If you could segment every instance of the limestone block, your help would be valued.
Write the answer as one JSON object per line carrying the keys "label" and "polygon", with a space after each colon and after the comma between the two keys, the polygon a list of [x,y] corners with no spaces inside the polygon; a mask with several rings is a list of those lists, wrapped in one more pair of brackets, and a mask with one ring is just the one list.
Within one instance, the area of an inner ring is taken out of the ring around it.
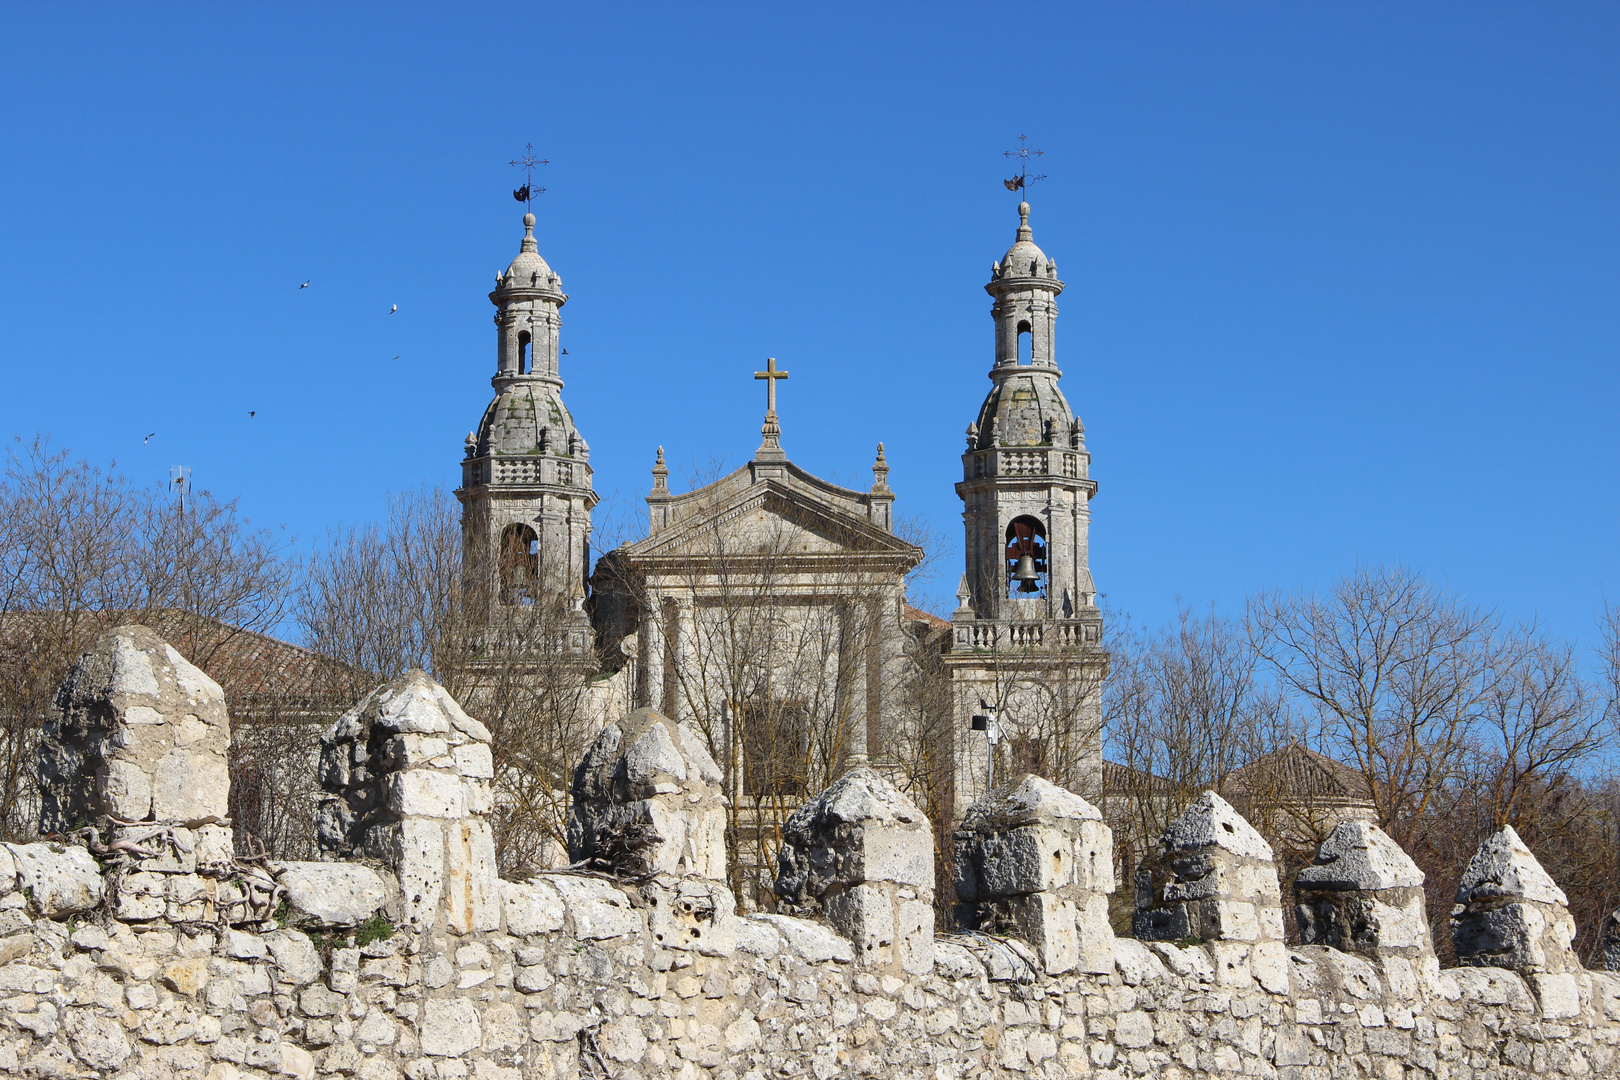
{"label": "limestone block", "polygon": [[1567,908],[1567,900],[1511,826],[1506,826],[1483,843],[1460,879],[1451,921],[1453,941],[1460,965],[1502,967],[1522,974],[1579,971],[1583,968],[1572,946],[1576,928]]}
{"label": "limestone block", "polygon": [[800,911],[822,911],[837,930],[852,941],[858,964],[904,970],[906,962],[924,971],[932,968],[932,924],[926,943],[915,937],[904,948],[896,947],[903,906],[917,901],[931,908],[933,900],[933,842],[927,819],[907,798],[877,772],[861,766],[850,771],[791,816],[784,827],[776,891],[786,905]]}
{"label": "limestone block", "polygon": [[446,927],[456,933],[499,930],[501,918],[500,888],[492,833],[488,822],[476,817],[449,823],[445,865]]}
{"label": "limestone block", "polygon": [[438,906],[444,888],[446,852],[445,824],[431,819],[408,819],[384,828],[389,841],[385,859],[397,876],[402,895],[402,917],[407,925],[431,929],[436,923]]}
{"label": "limestone block", "polygon": [[380,912],[390,900],[397,900],[398,887],[371,868],[355,863],[291,862],[281,864],[275,879],[285,888],[289,906],[329,926],[357,926]]}
{"label": "limestone block", "polygon": [[1107,919],[1107,896],[1114,889],[1112,833],[1102,822],[1100,812],[1082,798],[1038,777],[1025,775],[989,795],[969,809],[954,837],[954,872],[960,921],[975,928],[1016,934],[1030,944],[1042,968],[1052,975],[1077,969],[1099,973],[1111,972],[1113,935]]}
{"label": "limestone block", "polygon": [[622,890],[610,882],[596,878],[576,877],[560,874],[549,876],[547,880],[559,893],[572,923],[574,936],[587,940],[596,940],[638,933],[645,928],[645,923]]}
{"label": "limestone block", "polygon": [[37,843],[25,845],[4,844],[15,865],[17,888],[29,891],[34,907],[45,917],[56,919],[96,907],[102,901],[104,886],[99,866],[86,848],[52,843]]}
{"label": "limestone block", "polygon": [[737,948],[737,922],[734,895],[720,883],[699,879],[661,875],[641,884],[640,892],[647,905],[648,930],[659,947],[677,951],[689,951],[718,956],[730,955]]}
{"label": "limestone block", "polygon": [[298,930],[282,929],[265,934],[263,939],[279,972],[278,980],[296,986],[306,985],[319,977],[323,969],[320,956],[309,936]]}
{"label": "limestone block", "polygon": [[1364,821],[1342,821],[1323,843],[1312,866],[1304,868],[1296,878],[1296,914],[1302,943],[1323,945],[1376,958],[1400,955],[1414,960],[1433,955],[1423,888],[1424,875],[1401,849],[1379,827]]}
{"label": "limestone block", "polygon": [[678,725],[650,709],[641,709],[602,729],[574,775],[568,833],[569,857],[609,872],[640,875],[665,874],[723,880],[725,876],[725,800],[719,786],[721,773],[703,745],[702,737],[686,725]]}
{"label": "limestone block", "polygon": [[159,820],[188,825],[221,820],[228,812],[228,772],[226,764],[231,735],[222,689],[146,626],[124,626],[110,631],[79,657],[56,695],[59,714],[44,724],[40,748],[42,828],[59,833],[106,813],[130,821]]}
{"label": "limestone block", "polygon": [[855,952],[849,940],[832,932],[825,927],[803,919],[777,914],[761,914],[750,917],[769,924],[780,933],[788,949],[808,963],[819,963],[829,961],[848,963],[855,961]]}
{"label": "limestone block", "polygon": [[482,1040],[478,1009],[470,999],[461,997],[443,999],[431,999],[424,1003],[420,1037],[421,1050],[424,1054],[441,1057],[458,1057],[478,1048]]}
{"label": "limestone block", "polygon": [[465,788],[458,776],[425,769],[413,769],[388,775],[385,784],[387,809],[400,816],[420,816],[442,818],[460,818],[467,815]]}
{"label": "limestone block", "polygon": [[542,877],[523,883],[500,881],[503,913],[508,934],[523,936],[554,932],[562,929],[565,910],[562,902],[555,889]]}
{"label": "limestone block", "polygon": [[1283,926],[1278,879],[1269,844],[1217,793],[1207,792],[1169,826],[1135,871],[1134,935],[1141,940],[1170,941],[1182,940],[1259,942],[1283,940]]}
{"label": "limestone block", "polygon": [[932,840],[926,816],[876,771],[863,767],[853,769],[793,814],[784,826],[776,893],[791,904],[808,905],[836,887],[881,881],[933,890]]}

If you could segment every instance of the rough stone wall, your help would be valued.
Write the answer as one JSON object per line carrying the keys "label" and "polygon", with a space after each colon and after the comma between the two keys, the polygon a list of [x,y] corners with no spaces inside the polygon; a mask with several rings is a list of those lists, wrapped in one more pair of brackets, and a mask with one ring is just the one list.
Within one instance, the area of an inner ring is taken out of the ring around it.
{"label": "rough stone wall", "polygon": [[[377,827],[431,820],[441,847],[380,845],[377,863],[302,863],[270,868],[285,904],[271,914],[245,904],[119,911],[120,883],[155,857],[110,848],[100,857],[75,844],[6,845],[0,855],[0,1075],[119,1078],[360,1077],[366,1080],[510,1080],[578,1076],[714,1078],[818,1077],[1276,1077],[1285,1080],[1374,1077],[1451,1079],[1620,1076],[1620,976],[1572,969],[1556,951],[1559,904],[1514,836],[1488,842],[1458,914],[1458,940],[1474,938],[1480,912],[1543,904],[1492,924],[1489,955],[1527,966],[1438,969],[1431,952],[1363,928],[1335,938],[1361,952],[1321,944],[1257,951],[1264,932],[1171,941],[1108,940],[1106,969],[1049,974],[1037,944],[978,933],[930,936],[925,969],[868,956],[818,918],[735,914],[725,888],[690,866],[628,878],[565,871],[507,883],[449,852],[482,817],[474,802],[456,816],[413,813],[402,805],[372,819]],[[784,870],[785,894],[812,879],[824,900],[871,884],[893,910],[927,885],[905,871],[930,833],[879,776],[856,772],[805,810]],[[401,734],[466,736],[463,746],[488,745],[429,684],[413,676],[384,689],[336,727],[332,744],[347,743],[350,785],[369,785],[375,799],[432,785],[414,772],[469,781],[454,753],[372,753]],[[1226,865],[1246,872],[1204,885],[1184,856],[1242,821],[1208,800],[1185,814],[1165,847],[1182,865],[1152,872],[1139,893],[1152,913],[1180,903],[1253,903],[1255,928],[1271,924],[1260,854]],[[1048,841],[1097,843],[1100,821],[1022,779],[994,797],[1006,805],[957,837],[959,865],[986,866],[972,845],[995,839],[1004,865],[1016,829],[1035,829],[1034,856],[1049,861]],[[1378,921],[1389,890],[1413,889],[1386,838],[1363,831],[1324,846],[1312,901]],[[1036,867],[1003,865],[1007,896],[1034,897],[1053,887],[1078,908],[1113,885],[1102,876],[1030,878]],[[431,915],[398,880],[438,864],[441,892]],[[1221,917],[1198,925],[1217,935],[1248,933],[1249,920]],[[236,869],[220,864],[201,877],[217,890]],[[682,791],[659,793],[676,814]],[[659,767],[653,785],[681,783]]]}

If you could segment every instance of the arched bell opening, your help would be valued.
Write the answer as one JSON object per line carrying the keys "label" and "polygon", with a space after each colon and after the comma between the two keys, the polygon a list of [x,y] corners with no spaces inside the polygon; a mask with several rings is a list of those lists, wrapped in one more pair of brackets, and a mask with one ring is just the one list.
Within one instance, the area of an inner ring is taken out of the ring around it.
{"label": "arched bell opening", "polygon": [[1028,321],[1020,321],[1017,325],[1017,363],[1021,366],[1032,364],[1032,327]]}
{"label": "arched bell opening", "polygon": [[1048,583],[1048,553],[1044,526],[1036,517],[1025,515],[1014,519],[1007,527],[1005,556],[1008,597],[1012,599],[1032,599],[1045,597]]}
{"label": "arched bell opening", "polygon": [[539,571],[539,543],[535,531],[525,523],[506,526],[501,536],[498,562],[500,598],[502,603],[528,605],[534,603]]}
{"label": "arched bell opening", "polygon": [[528,330],[519,331],[518,338],[519,353],[518,362],[518,374],[524,375],[533,374],[532,336]]}

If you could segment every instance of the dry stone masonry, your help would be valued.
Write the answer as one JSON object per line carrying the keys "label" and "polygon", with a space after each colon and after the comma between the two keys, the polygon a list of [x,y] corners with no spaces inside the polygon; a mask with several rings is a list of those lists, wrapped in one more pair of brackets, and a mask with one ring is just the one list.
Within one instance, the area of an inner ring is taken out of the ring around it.
{"label": "dry stone masonry", "polygon": [[[217,688],[146,631],[123,627],[85,654],[66,684],[40,760],[51,840],[0,847],[0,1076],[133,1080],[349,1077],[373,1080],[896,1078],[1034,1077],[1463,1080],[1620,1076],[1620,975],[1583,970],[1571,950],[1567,901],[1511,829],[1491,838],[1466,870],[1452,925],[1463,968],[1440,970],[1422,920],[1422,876],[1387,836],[1362,822],[1340,825],[1296,883],[1304,946],[1285,946],[1272,852],[1233,808],[1208,793],[1171,826],[1134,877],[1137,938],[1114,938],[1100,921],[1113,884],[1108,830],[1089,803],[1037,779],[1022,776],[973,807],[953,840],[956,898],[974,931],[934,933],[933,859],[927,818],[877,772],[858,766],[793,816],[786,833],[778,892],[800,914],[739,915],[724,881],[718,772],[693,733],[650,711],[632,714],[602,733],[576,777],[572,839],[583,867],[510,883],[495,876],[489,832],[489,733],[419,671],[379,688],[336,724],[324,743],[322,841],[331,862],[269,864],[232,855],[213,767],[229,731]],[[199,762],[194,786],[171,782],[176,750]]]}

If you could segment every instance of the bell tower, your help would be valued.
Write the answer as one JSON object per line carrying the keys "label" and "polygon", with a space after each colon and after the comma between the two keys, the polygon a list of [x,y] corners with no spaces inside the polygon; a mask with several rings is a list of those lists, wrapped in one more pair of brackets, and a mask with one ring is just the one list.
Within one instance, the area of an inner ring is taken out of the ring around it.
{"label": "bell tower", "polygon": [[1090,456],[1084,441],[1084,429],[1062,393],[1054,346],[1057,299],[1064,287],[1054,264],[1033,242],[1028,203],[1020,203],[1016,241],[994,268],[986,290],[993,298],[995,355],[989,378],[993,385],[967,431],[967,446],[962,458],[964,478],[955,488],[964,502],[966,567],[964,608],[977,620],[1076,619],[1095,609],[1095,588],[1088,567],[1089,504],[1098,487],[1089,477]]}
{"label": "bell tower", "polygon": [[962,480],[955,487],[964,504],[965,562],[946,660],[958,711],[956,801],[959,812],[987,783],[989,742],[968,725],[973,716],[1000,716],[987,726],[1002,739],[995,772],[1003,777],[1030,770],[1088,795],[1100,775],[1100,682],[1108,667],[1088,550],[1090,504],[1096,493],[1083,426],[1061,391],[1055,344],[1057,298],[1064,289],[1054,262],[1034,243],[1028,202],[1021,202],[1015,242],[994,266],[986,290],[993,299],[994,351],[990,389],[966,433]]}
{"label": "bell tower", "polygon": [[486,581],[493,614],[507,607],[530,607],[544,600],[562,601],[571,623],[578,623],[580,651],[589,643],[589,623],[583,611],[590,565],[591,511],[599,499],[593,490],[588,447],[562,400],[559,361],[560,308],[568,301],[559,277],[538,253],[532,212],[523,217],[525,231],[519,254],[496,280],[490,299],[496,308],[496,371],[491,381],[496,393],[477,427],[465,440],[461,486],[455,492],[463,507],[463,553],[472,580]]}

